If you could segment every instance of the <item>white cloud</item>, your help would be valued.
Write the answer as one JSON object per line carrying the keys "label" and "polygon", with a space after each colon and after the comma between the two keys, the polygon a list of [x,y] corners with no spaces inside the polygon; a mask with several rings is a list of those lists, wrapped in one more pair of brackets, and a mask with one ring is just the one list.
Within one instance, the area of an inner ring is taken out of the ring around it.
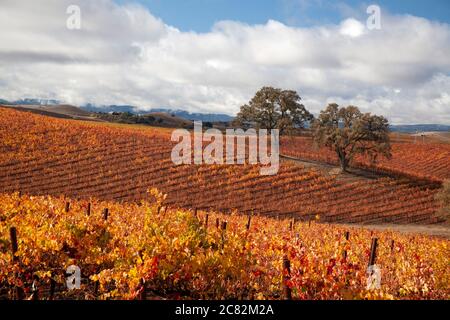
{"label": "white cloud", "polygon": [[[264,84],[297,90],[304,99],[305,106],[317,113],[328,102],[335,101],[343,105],[355,104],[366,110],[385,115],[395,122],[421,122],[450,123],[450,26],[411,16],[391,16],[382,12],[382,30],[365,29],[365,22],[350,18],[338,24],[307,28],[289,27],[280,22],[271,20],[261,25],[249,25],[234,21],[220,21],[207,33],[183,32],[166,24],[143,7],[135,5],[118,5],[108,0],[91,1],[85,0],[42,0],[38,2],[2,0],[0,18],[0,98],[15,99],[26,97],[53,98],[76,104],[91,102],[99,104],[134,104],[145,108],[165,106],[193,111],[234,113]],[[66,25],[66,9],[72,3],[81,7],[82,30],[67,30]]]}
{"label": "white cloud", "polygon": [[354,37],[358,37],[362,35],[365,31],[365,27],[362,23],[355,19],[351,18],[344,20],[341,24],[340,29],[340,33],[347,36]]}

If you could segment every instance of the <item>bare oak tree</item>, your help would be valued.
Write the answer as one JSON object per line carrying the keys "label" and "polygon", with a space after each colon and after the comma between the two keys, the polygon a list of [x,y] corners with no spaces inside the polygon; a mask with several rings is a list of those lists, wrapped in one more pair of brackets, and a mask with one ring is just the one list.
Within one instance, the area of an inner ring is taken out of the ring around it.
{"label": "bare oak tree", "polygon": [[357,107],[351,106],[340,108],[337,104],[333,103],[320,113],[319,117],[313,122],[313,129],[315,142],[320,146],[325,146],[336,152],[340,163],[341,170],[346,172],[350,163],[356,154],[363,154],[368,156],[373,164],[379,155],[383,155],[387,158],[391,158],[391,149],[389,135],[389,124],[386,118],[368,113],[361,113]]}

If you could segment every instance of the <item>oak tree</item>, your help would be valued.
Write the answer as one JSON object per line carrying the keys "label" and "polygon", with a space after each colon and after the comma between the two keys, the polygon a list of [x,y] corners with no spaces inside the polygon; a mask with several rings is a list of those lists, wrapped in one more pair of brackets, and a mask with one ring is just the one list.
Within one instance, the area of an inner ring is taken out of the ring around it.
{"label": "oak tree", "polygon": [[262,87],[248,103],[242,106],[235,120],[235,124],[243,127],[254,126],[259,129],[279,129],[281,134],[288,133],[296,129],[303,128],[306,122],[313,120],[312,114],[307,111],[303,104],[300,103],[301,99],[297,92],[292,90],[283,90],[278,88],[268,87]]}
{"label": "oak tree", "polygon": [[373,164],[379,155],[391,158],[391,148],[389,134],[389,127],[388,120],[384,117],[361,112],[357,107],[353,106],[344,107],[340,108],[337,104],[333,103],[323,110],[313,124],[314,141],[320,146],[325,146],[336,152],[340,163],[341,170],[346,172],[350,163],[357,154],[367,155]]}

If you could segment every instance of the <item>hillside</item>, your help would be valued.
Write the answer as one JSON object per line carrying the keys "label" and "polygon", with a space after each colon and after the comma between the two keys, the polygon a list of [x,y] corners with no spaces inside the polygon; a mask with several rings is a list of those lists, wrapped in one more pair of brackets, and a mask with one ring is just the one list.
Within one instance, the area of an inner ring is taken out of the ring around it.
{"label": "hillside", "polygon": [[356,223],[435,223],[441,221],[435,214],[438,207],[433,198],[441,184],[437,181],[387,177],[354,181],[342,180],[316,169],[282,161],[279,173],[273,176],[261,176],[257,165],[224,165],[176,166],[171,162],[170,153],[174,143],[170,141],[170,130],[115,125],[114,126],[91,122],[77,122],[27,114],[8,109],[0,109],[0,191],[7,192],[19,191],[34,195],[65,195],[70,197],[86,199],[93,197],[103,200],[134,202],[146,198],[147,188],[154,187],[168,194],[167,205],[186,208],[210,209],[226,212],[236,210],[245,214],[251,213],[270,216],[293,217],[307,221],[319,215],[322,222]]}
{"label": "hillside", "polygon": [[93,116],[97,119],[113,123],[131,124],[135,124],[152,126],[156,127],[175,128],[184,128],[189,129],[193,128],[193,122],[176,116],[172,114],[168,114],[163,112],[157,112],[139,115],[127,112],[113,112],[111,113],[93,113]]}
{"label": "hillside", "polygon": [[91,113],[84,110],[75,106],[70,105],[56,104],[46,105],[18,104],[13,105],[0,105],[0,107],[6,107],[22,111],[43,115],[57,118],[72,119],[84,120],[99,121]]}
{"label": "hillside", "polygon": [[51,117],[57,118],[103,122],[130,124],[140,124],[160,127],[175,128],[192,128],[193,126],[192,121],[179,117],[173,114],[169,114],[164,112],[156,112],[140,115],[134,114],[127,112],[113,112],[109,113],[101,112],[89,112],[81,108],[75,106],[69,105],[54,104],[50,105],[37,105],[25,104],[23,105],[18,104],[14,105],[2,105],[5,107],[11,108],[20,111],[28,112]]}

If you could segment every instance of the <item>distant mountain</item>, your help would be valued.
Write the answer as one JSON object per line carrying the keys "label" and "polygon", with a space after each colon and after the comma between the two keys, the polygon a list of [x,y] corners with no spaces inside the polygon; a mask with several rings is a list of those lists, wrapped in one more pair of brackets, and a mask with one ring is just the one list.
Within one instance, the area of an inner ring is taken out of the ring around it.
{"label": "distant mountain", "polygon": [[4,104],[15,105],[58,105],[61,103],[57,100],[51,99],[44,99],[28,98],[24,98],[26,99],[22,99],[14,101],[9,101],[2,99],[0,99],[0,103]]}
{"label": "distant mountain", "polygon": [[127,112],[137,114],[137,107],[129,105],[96,105],[89,103],[80,107],[81,108],[90,112],[96,112],[98,113],[103,112],[103,113],[120,112],[124,113]]}
{"label": "distant mountain", "polygon": [[450,125],[432,124],[414,124],[412,125],[390,125],[391,132],[392,131],[397,132],[414,133],[419,132],[440,131],[450,131]]}
{"label": "distant mountain", "polygon": [[129,112],[135,114],[142,114],[164,112],[173,115],[177,117],[182,118],[193,121],[214,122],[228,122],[233,120],[234,118],[230,116],[225,114],[207,113],[191,113],[186,111],[180,110],[174,110],[166,108],[157,108],[151,109],[147,111],[138,110],[138,107],[129,105],[108,105],[100,106],[92,104],[87,104],[80,107],[86,111],[95,112],[102,112],[106,113],[117,112]]}
{"label": "distant mountain", "polygon": [[193,121],[214,122],[229,122],[231,121],[235,118],[226,114],[214,113],[191,113],[186,111],[180,110],[174,110],[161,108],[159,109],[152,109],[151,112],[164,112],[189,120]]}

